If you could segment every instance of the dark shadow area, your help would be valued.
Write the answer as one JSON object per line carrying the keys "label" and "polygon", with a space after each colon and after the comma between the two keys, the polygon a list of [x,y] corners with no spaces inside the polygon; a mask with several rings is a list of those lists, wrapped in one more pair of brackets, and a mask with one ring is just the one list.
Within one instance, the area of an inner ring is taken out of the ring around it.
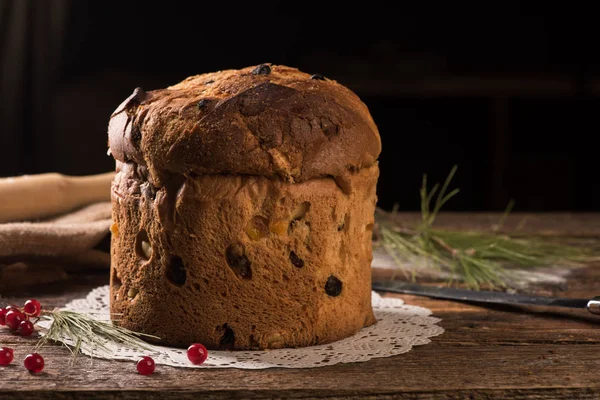
{"label": "dark shadow area", "polygon": [[65,279],[45,284],[35,285],[30,286],[26,285],[20,285],[12,288],[8,287],[2,290],[2,297],[3,303],[10,304],[14,303],[13,298],[30,298],[49,296],[54,296],[55,304],[43,304],[43,307],[47,307],[62,306],[73,299],[84,298],[95,288],[109,284],[109,271],[106,269],[91,271],[86,270],[85,273],[73,271],[69,273]]}
{"label": "dark shadow area", "polygon": [[445,206],[446,210],[503,210],[511,198],[516,201],[515,211],[600,211],[600,187],[597,183],[596,151],[592,143],[599,124],[596,114],[600,103],[600,52],[596,50],[600,29],[591,11],[546,6],[459,7],[451,3],[434,6],[429,4],[393,5],[386,2],[370,2],[360,7],[276,1],[250,2],[234,4],[216,2],[162,3],[108,1],[88,2],[69,0],[0,0],[0,176],[53,171],[76,175],[105,172],[115,167],[107,153],[107,120],[116,106],[138,86],[151,90],[169,86],[191,75],[268,62],[293,66],[310,73],[320,73],[353,89],[369,107],[381,133],[383,143],[378,205],[389,210],[397,202],[402,210],[418,210],[420,178],[427,173],[431,182],[442,181],[455,163],[460,167],[454,183],[462,192]]}

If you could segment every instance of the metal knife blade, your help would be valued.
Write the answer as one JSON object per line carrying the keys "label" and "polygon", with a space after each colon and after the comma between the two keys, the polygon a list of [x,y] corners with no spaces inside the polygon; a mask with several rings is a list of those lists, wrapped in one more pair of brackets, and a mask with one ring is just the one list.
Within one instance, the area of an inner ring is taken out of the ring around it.
{"label": "metal knife blade", "polygon": [[444,287],[424,286],[401,281],[390,281],[374,281],[372,285],[373,290],[378,291],[409,294],[441,299],[480,303],[506,304],[517,305],[529,305],[561,307],[580,309],[586,309],[591,313],[596,314],[600,314],[600,296],[591,299],[575,298],[562,298],[554,297],[534,296],[501,292],[481,291]]}

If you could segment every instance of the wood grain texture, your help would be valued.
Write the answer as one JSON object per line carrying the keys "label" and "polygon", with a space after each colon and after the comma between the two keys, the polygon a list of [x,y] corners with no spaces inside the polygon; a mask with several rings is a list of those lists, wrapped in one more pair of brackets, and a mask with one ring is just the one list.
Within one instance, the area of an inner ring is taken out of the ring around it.
{"label": "wood grain texture", "polygon": [[[575,213],[564,212],[548,213],[534,213],[512,212],[506,219],[500,231],[516,235],[530,235],[566,237],[600,238],[600,214],[583,212]],[[502,213],[496,212],[480,212],[476,213],[460,212],[445,212],[438,215],[435,221],[434,227],[448,229],[479,231],[488,231],[501,220]],[[420,221],[421,214],[409,212],[403,213],[399,212],[396,216],[401,223],[411,226]]]}
{"label": "wood grain texture", "polygon": [[[14,347],[15,359],[12,366],[0,368],[0,398],[23,399],[79,398],[94,399],[136,398],[159,399],[289,398],[450,399],[557,399],[600,399],[600,385],[596,379],[600,363],[600,319],[584,311],[531,307],[482,306],[403,295],[385,295],[402,297],[409,304],[427,307],[439,318],[446,333],[432,339],[430,344],[416,347],[406,354],[362,363],[342,364],[314,369],[271,369],[255,371],[231,369],[193,370],[159,366],[153,376],[137,375],[134,362],[95,360],[80,356],[72,368],[68,368],[69,352],[58,346],[49,346],[42,350],[47,366],[40,376],[31,375],[22,368],[22,360],[35,341],[14,336],[0,328],[0,345]],[[72,278],[68,284],[47,285],[29,293],[20,293],[19,297],[3,298],[0,302],[22,304],[23,300],[35,294],[46,306],[59,306],[72,299],[84,296],[94,287],[109,282],[104,274],[89,274]],[[583,297],[599,295],[600,265],[574,271],[567,284],[560,287],[539,287],[531,291],[538,294]],[[559,230],[542,219],[540,225]],[[595,215],[595,224],[600,223],[600,215]]]}

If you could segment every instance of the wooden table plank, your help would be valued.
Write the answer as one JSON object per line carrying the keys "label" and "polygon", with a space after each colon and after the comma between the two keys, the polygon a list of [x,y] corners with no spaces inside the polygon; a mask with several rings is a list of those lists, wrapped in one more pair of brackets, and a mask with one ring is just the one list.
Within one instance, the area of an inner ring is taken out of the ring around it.
{"label": "wooden table plank", "polygon": [[183,394],[222,397],[339,397],[356,395],[371,396],[411,393],[417,398],[431,397],[435,392],[477,393],[483,391],[510,398],[507,393],[517,390],[529,390],[536,394],[569,389],[574,393],[600,389],[595,379],[597,375],[597,357],[600,345],[575,345],[566,346],[542,345],[532,347],[504,346],[499,353],[497,346],[422,346],[403,356],[373,360],[367,364],[346,364],[316,369],[274,369],[262,371],[236,370],[189,370],[160,366],[153,376],[142,376],[135,373],[135,363],[95,360],[91,365],[88,360],[80,359],[69,372],[64,366],[51,363],[53,359],[61,359],[63,352],[56,348],[46,349],[45,354],[49,364],[44,373],[34,376],[16,366],[7,371],[11,382],[3,384],[2,394],[9,392],[12,398],[30,398],[44,392],[65,395],[78,391],[85,392],[99,390],[112,395],[141,391],[156,392],[150,399]]}
{"label": "wooden table plank", "polygon": [[[504,222],[502,232],[509,232],[513,235],[529,235],[533,234],[545,236],[576,237],[583,237],[600,238],[600,214],[585,212],[576,213],[564,212],[531,213],[519,212],[511,212]],[[440,214],[436,217],[434,227],[459,230],[488,231],[501,220],[502,212],[446,212]],[[412,226],[420,221],[421,215],[413,212],[398,212],[397,218],[408,226]]]}
{"label": "wooden table plank", "polygon": [[[67,368],[69,352],[58,346],[47,347],[42,350],[47,362],[45,373],[31,376],[20,363],[35,341],[15,336],[0,328],[0,345],[9,345],[15,349],[15,361],[12,366],[0,369],[0,398],[85,398],[89,399],[126,398],[199,398],[396,398],[429,399],[474,398],[514,399],[519,398],[542,399],[566,398],[573,399],[600,399],[600,386],[596,378],[600,363],[600,318],[584,311],[529,307],[483,306],[413,296],[384,294],[401,297],[409,304],[427,307],[439,318],[446,333],[432,339],[430,344],[413,348],[409,353],[389,358],[377,359],[364,363],[342,364],[314,369],[286,369],[278,368],[262,370],[212,369],[187,369],[159,366],[153,376],[138,376],[133,362],[96,360],[80,357],[71,369]],[[47,306],[60,306],[74,298],[83,297],[94,287],[107,283],[106,274],[83,274],[62,285],[50,285],[0,301],[21,304],[25,298],[35,295]],[[575,271],[566,286],[534,288],[533,292],[574,297],[587,297],[599,294],[600,270],[599,265]],[[592,232],[600,216],[594,216],[595,220],[585,221]],[[552,224],[542,218],[540,224],[555,229]],[[572,232],[579,232],[574,224]]]}

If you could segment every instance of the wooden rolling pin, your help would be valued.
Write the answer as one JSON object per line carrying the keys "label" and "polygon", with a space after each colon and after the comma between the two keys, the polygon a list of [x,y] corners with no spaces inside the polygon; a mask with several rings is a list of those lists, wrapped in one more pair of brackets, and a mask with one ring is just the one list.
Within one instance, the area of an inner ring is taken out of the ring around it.
{"label": "wooden rolling pin", "polygon": [[97,202],[110,201],[110,194],[111,182],[116,172],[110,172],[102,174],[77,177],[67,176],[56,173],[48,173],[5,178],[0,178],[0,223],[7,222],[32,220],[62,214],[80,207]]}

